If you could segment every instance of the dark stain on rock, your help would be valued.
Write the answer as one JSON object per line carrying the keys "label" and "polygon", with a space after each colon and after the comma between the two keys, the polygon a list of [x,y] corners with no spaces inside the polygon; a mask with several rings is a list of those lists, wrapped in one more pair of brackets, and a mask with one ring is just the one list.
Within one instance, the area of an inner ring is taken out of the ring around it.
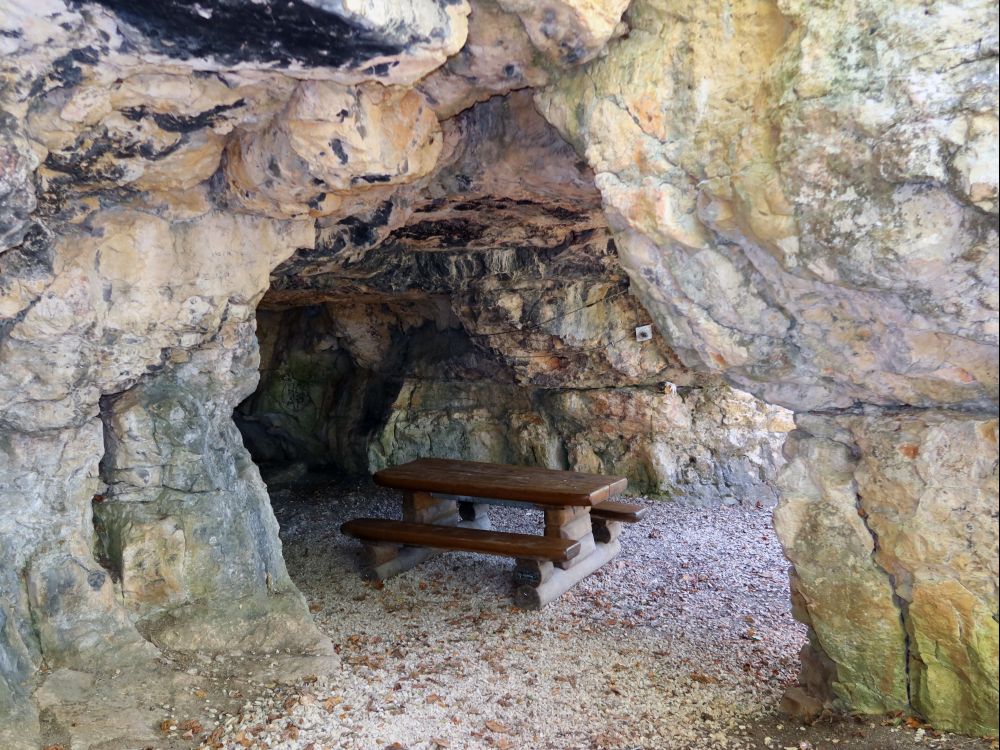
{"label": "dark stain on rock", "polygon": [[165,131],[179,133],[187,133],[210,126],[216,122],[222,113],[240,107],[246,102],[242,98],[230,104],[220,104],[196,115],[187,116],[155,112],[149,110],[144,106],[122,108],[121,112],[124,116],[133,121],[138,121],[145,117],[151,117],[159,128]]}
{"label": "dark stain on rock", "polygon": [[[310,67],[355,68],[374,58],[397,55],[404,51],[405,46],[361,25],[302,0],[263,3],[252,0],[202,0],[198,4],[182,0],[95,0],[101,5],[114,11],[121,19],[141,33],[151,50],[174,59],[211,58],[224,65],[252,62],[273,64],[282,67],[295,63]],[[80,7],[86,4],[82,0],[74,0],[73,6]]]}
{"label": "dark stain on rock", "polygon": [[366,174],[353,177],[351,180],[352,184],[356,184],[360,182],[365,182],[369,184],[386,183],[390,182],[393,176],[386,174]]}
{"label": "dark stain on rock", "polygon": [[107,575],[103,572],[99,571],[90,571],[87,576],[87,581],[89,586],[96,591],[101,589],[107,579]]}
{"label": "dark stain on rock", "polygon": [[392,201],[385,201],[373,211],[369,222],[372,226],[379,227],[385,226],[388,222],[393,209],[393,205]]}
{"label": "dark stain on rock", "polygon": [[470,244],[484,235],[488,227],[474,221],[466,219],[447,219],[439,221],[422,221],[395,231],[392,235],[392,240],[423,240],[434,239],[443,247],[456,247]]}
{"label": "dark stain on rock", "polygon": [[376,228],[356,217],[348,217],[337,223],[348,228],[348,235],[351,244],[355,246],[365,246],[373,244],[378,238]]}
{"label": "dark stain on rock", "polygon": [[341,163],[346,165],[348,163],[349,159],[342,142],[340,138],[335,138],[330,141],[330,147],[333,152]]}
{"label": "dark stain on rock", "polygon": [[79,65],[92,65],[97,63],[100,57],[100,51],[92,46],[72,50],[53,61],[51,72],[35,81],[30,90],[29,94],[33,97],[42,93],[50,82],[60,86],[71,87],[80,84],[83,79],[83,72]]}

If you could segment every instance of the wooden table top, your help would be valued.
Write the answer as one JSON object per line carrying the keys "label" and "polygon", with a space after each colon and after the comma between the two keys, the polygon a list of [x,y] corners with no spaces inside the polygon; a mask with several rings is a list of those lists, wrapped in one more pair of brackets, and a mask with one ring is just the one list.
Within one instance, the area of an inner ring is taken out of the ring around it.
{"label": "wooden table top", "polygon": [[556,506],[594,506],[623,491],[627,486],[627,478],[532,467],[516,466],[447,459],[424,458],[377,472],[374,477],[375,484],[398,489],[485,498],[513,500]]}

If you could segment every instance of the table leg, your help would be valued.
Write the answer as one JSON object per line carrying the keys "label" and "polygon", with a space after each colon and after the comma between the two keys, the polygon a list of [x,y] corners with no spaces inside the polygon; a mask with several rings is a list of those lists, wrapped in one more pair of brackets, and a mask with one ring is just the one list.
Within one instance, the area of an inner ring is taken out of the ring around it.
{"label": "table leg", "polygon": [[[402,514],[403,520],[419,523],[431,523],[439,525],[458,525],[486,530],[492,528],[484,505],[463,502],[460,514],[460,505],[456,500],[440,498],[426,492],[406,492],[403,499]],[[365,561],[362,577],[368,580],[383,580],[408,570],[442,551],[429,548],[387,544],[370,544],[366,546]]]}
{"label": "table leg", "polygon": [[530,560],[518,560],[514,569],[515,592],[514,599],[516,605],[524,609],[539,609],[560,596],[571,587],[615,557],[620,550],[619,538],[621,523],[591,518],[590,508],[584,507],[545,509],[545,536],[580,541],[582,549],[580,554],[568,561],[555,563]]}
{"label": "table leg", "polygon": [[[516,587],[514,595],[514,604],[523,609],[540,609],[563,594],[574,585],[616,556],[620,550],[620,543],[616,540],[607,544],[597,544],[595,549],[575,566],[568,569],[559,569],[545,563],[538,569],[541,579],[538,584],[528,583]],[[523,571],[522,576],[527,577],[532,569],[532,565],[521,565],[525,563],[534,563],[534,561],[523,561],[519,560],[515,572],[515,581],[518,581],[518,571]]]}
{"label": "table leg", "polygon": [[595,544],[589,507],[566,507],[545,510],[545,536],[578,541],[581,545],[581,550],[577,556],[567,561],[555,563],[556,567],[563,569],[570,569],[582,563],[595,549]]}
{"label": "table leg", "polygon": [[403,520],[420,523],[432,523],[444,525],[451,525],[459,522],[458,503],[453,500],[439,498],[429,493],[423,492],[405,492],[403,499]]}

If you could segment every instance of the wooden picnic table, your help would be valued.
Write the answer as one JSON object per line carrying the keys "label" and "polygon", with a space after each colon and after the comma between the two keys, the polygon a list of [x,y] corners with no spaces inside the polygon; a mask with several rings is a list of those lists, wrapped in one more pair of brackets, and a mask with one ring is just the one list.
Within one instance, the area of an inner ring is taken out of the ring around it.
{"label": "wooden picnic table", "polygon": [[375,483],[386,487],[407,490],[470,496],[478,498],[530,502],[546,506],[594,506],[627,489],[627,478],[534,467],[512,466],[470,461],[433,458],[421,458],[399,466],[382,470],[373,475]]}
{"label": "wooden picnic table", "polygon": [[[343,524],[342,531],[363,541],[369,556],[369,576],[380,580],[407,570],[441,550],[461,550],[515,557],[515,603],[525,608],[540,608],[617,555],[620,549],[618,538],[622,524],[639,520],[646,510],[641,506],[610,501],[627,488],[627,478],[621,477],[448,459],[423,458],[375,473],[375,484],[404,491],[401,521],[382,519],[356,519]],[[543,536],[493,531],[486,508],[493,503],[543,510],[545,525]]]}

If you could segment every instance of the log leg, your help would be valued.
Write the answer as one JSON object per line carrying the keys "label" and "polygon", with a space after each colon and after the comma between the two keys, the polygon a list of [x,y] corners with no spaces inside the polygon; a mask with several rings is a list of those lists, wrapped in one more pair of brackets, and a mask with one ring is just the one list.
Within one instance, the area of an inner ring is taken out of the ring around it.
{"label": "log leg", "polygon": [[453,500],[440,499],[427,492],[405,492],[403,500],[403,520],[411,522],[445,524],[459,522],[458,504]]}
{"label": "log leg", "polygon": [[519,586],[524,585],[535,587],[543,583],[551,578],[555,569],[553,563],[549,561],[541,561],[529,559],[517,559],[513,573],[515,584]]}
{"label": "log leg", "polygon": [[[364,543],[368,565],[363,566],[361,577],[366,580],[385,580],[408,570],[443,551],[431,548],[372,543]],[[458,522],[454,524],[463,527],[489,530],[491,526],[489,517],[482,513],[475,520]]]}
{"label": "log leg", "polygon": [[545,536],[579,541],[581,545],[580,553],[570,560],[555,563],[556,567],[564,569],[569,569],[581,564],[595,550],[595,542],[593,534],[589,507],[566,507],[545,510]]}
{"label": "log leg", "polygon": [[375,580],[382,581],[412,568],[441,551],[427,548],[402,546],[396,548],[396,554],[380,563],[367,568],[362,571],[362,577],[366,580]]}
{"label": "log leg", "polygon": [[[363,566],[362,577],[368,580],[382,580],[410,569],[440,551],[423,548],[405,547],[398,545],[366,544],[367,565]],[[453,525],[459,522],[458,504],[452,500],[443,500],[425,492],[404,492],[402,510],[403,520],[421,523],[433,523],[443,525]]]}
{"label": "log leg", "polygon": [[618,521],[594,518],[592,521],[592,530],[594,538],[597,543],[609,543],[618,539],[621,533],[623,524]]}
{"label": "log leg", "polygon": [[469,501],[459,501],[458,506],[459,516],[463,522],[477,522],[481,524],[476,527],[488,530],[492,528],[488,514],[488,505]]}
{"label": "log leg", "polygon": [[515,591],[514,601],[517,606],[523,609],[540,609],[560,596],[578,582],[616,556],[620,549],[620,543],[616,540],[606,544],[598,544],[594,550],[576,565],[568,569],[553,568],[550,576],[538,585],[519,585]]}

